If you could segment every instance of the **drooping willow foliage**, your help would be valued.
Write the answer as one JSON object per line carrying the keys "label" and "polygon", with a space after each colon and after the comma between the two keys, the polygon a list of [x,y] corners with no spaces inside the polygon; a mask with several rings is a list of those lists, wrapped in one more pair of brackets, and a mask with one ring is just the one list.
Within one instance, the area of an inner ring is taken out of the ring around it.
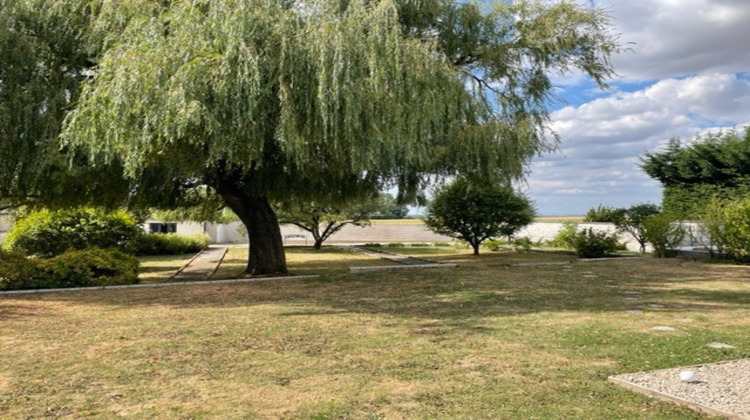
{"label": "drooping willow foliage", "polygon": [[[281,186],[293,188],[296,180],[304,180],[304,193],[333,187],[324,178],[338,182],[353,177],[379,183],[394,181],[413,187],[425,174],[470,173],[505,179],[521,176],[527,159],[553,145],[545,135],[546,107],[551,88],[547,72],[580,67],[601,81],[611,74],[607,56],[616,46],[604,32],[606,21],[599,12],[579,9],[567,3],[551,8],[535,3],[486,7],[480,5],[433,1],[290,2],[289,1],[166,1],[139,16],[129,16],[133,9],[123,6],[128,22],[101,58],[93,84],[87,86],[77,110],[70,116],[66,137],[68,144],[85,147],[95,156],[121,159],[129,175],[136,176],[150,165],[169,163],[175,176],[200,177],[217,161],[256,172],[255,190],[264,195],[274,195]],[[101,17],[111,24],[118,12],[110,10]]]}

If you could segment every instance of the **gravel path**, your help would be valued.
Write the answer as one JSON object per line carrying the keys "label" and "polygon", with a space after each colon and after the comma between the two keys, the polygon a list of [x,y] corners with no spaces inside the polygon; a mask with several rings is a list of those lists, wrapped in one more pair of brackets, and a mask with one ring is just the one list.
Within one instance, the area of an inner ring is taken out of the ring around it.
{"label": "gravel path", "polygon": [[[750,419],[750,358],[732,361],[715,363],[688,367],[667,369],[619,375],[610,377],[610,381],[634,390],[667,400],[690,406],[710,414],[725,416],[731,419]],[[694,372],[697,382],[685,382],[680,379],[680,373],[688,370]]]}
{"label": "gravel path", "polygon": [[209,279],[217,269],[227,251],[227,247],[212,245],[207,249],[202,251],[187,264],[183,267],[174,275],[170,281],[174,282],[197,281],[204,281]]}

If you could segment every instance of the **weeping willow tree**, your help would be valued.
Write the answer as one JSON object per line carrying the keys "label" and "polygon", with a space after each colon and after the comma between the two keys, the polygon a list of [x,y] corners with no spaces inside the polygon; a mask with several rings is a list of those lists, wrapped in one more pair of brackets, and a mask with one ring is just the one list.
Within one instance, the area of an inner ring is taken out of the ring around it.
{"label": "weeping willow tree", "polygon": [[[97,60],[104,48],[104,41],[123,28],[123,21],[98,19],[108,15],[124,16],[129,9],[90,2],[59,0],[0,0],[0,210],[31,206],[63,207],[91,203],[115,208],[127,203],[130,190],[130,181],[122,177],[123,167],[115,160],[108,165],[93,165],[86,155],[76,155],[61,147],[59,136],[65,116],[76,106],[83,84],[92,76]],[[143,13],[144,9],[131,8],[129,14]]]}
{"label": "weeping willow tree", "polygon": [[57,140],[63,118],[77,98],[80,89],[79,70],[88,66],[85,55],[81,53],[76,30],[62,23],[61,16],[50,13],[43,13],[30,7],[28,3],[20,0],[0,0],[0,209],[28,204],[38,198],[45,183],[50,167],[56,164],[65,164],[57,150]]}
{"label": "weeping willow tree", "polygon": [[490,5],[437,0],[323,1],[239,0],[205,1],[196,0],[150,1],[132,2],[102,2],[91,10],[98,14],[91,27],[101,37],[103,46],[93,80],[85,86],[77,108],[68,116],[64,136],[65,147],[87,153],[91,163],[120,165],[131,182],[130,197],[145,204],[156,186],[171,197],[202,184],[236,213],[247,229],[249,241],[248,275],[287,272],[277,218],[268,200],[340,200],[373,193],[386,186],[398,186],[403,199],[412,197],[433,177],[461,174],[479,179],[507,182],[523,176],[526,162],[535,154],[553,148],[556,140],[547,134],[547,108],[552,90],[549,73],[579,69],[601,84],[613,74],[608,58],[617,48],[616,41],[608,32],[608,19],[601,11],[583,8],[570,3],[515,2]]}

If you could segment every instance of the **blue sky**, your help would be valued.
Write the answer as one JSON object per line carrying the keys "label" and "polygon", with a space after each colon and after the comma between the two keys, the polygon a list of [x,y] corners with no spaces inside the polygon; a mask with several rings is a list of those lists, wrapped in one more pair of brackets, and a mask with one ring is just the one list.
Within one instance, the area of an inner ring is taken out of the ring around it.
{"label": "blue sky", "polygon": [[638,157],[665,144],[672,136],[689,140],[706,131],[750,125],[750,24],[750,0],[597,0],[595,4],[609,11],[621,42],[629,44],[633,51],[614,57],[613,61],[618,77],[611,82],[611,90],[602,92],[589,80],[576,74],[556,78],[555,83],[564,102],[552,109],[552,127],[562,138],[559,151],[536,158],[524,189],[534,199],[540,215],[579,215],[600,204],[621,207],[643,202],[661,203],[661,188],[638,168]]}

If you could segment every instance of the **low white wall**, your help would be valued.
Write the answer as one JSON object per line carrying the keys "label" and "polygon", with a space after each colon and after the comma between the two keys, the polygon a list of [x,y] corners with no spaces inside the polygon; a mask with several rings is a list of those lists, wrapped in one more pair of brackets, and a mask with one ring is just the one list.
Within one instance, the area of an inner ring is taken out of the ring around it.
{"label": "low white wall", "polygon": [[10,222],[7,217],[1,216],[0,217],[0,233],[4,233],[10,230],[11,226]]}
{"label": "low white wall", "polygon": [[[331,237],[326,243],[332,244],[361,243],[375,242],[380,243],[398,242],[413,243],[451,242],[453,238],[433,233],[422,224],[374,224],[368,227],[360,227],[348,225]],[[234,222],[229,224],[210,226],[206,229],[216,243],[247,243],[247,238],[240,222]],[[534,241],[553,239],[562,227],[564,223],[551,223],[542,222],[533,223],[520,231],[516,236],[520,237],[527,236]],[[293,225],[281,225],[281,234],[285,244],[296,245],[311,245],[314,241],[309,233]],[[615,232],[615,226],[609,223],[580,223],[578,229],[591,228],[596,231]],[[637,251],[639,247],[636,241],[626,234],[619,234],[620,241],[625,243],[630,250]]]}
{"label": "low white wall", "polygon": [[[214,239],[215,237],[209,233],[207,228],[210,224],[205,223],[201,222],[176,222],[176,231],[175,233],[183,235],[189,235],[197,233],[201,233],[206,232]],[[141,226],[145,232],[150,233],[149,228],[151,223],[174,223],[172,222],[164,222],[151,219],[147,219]]]}

